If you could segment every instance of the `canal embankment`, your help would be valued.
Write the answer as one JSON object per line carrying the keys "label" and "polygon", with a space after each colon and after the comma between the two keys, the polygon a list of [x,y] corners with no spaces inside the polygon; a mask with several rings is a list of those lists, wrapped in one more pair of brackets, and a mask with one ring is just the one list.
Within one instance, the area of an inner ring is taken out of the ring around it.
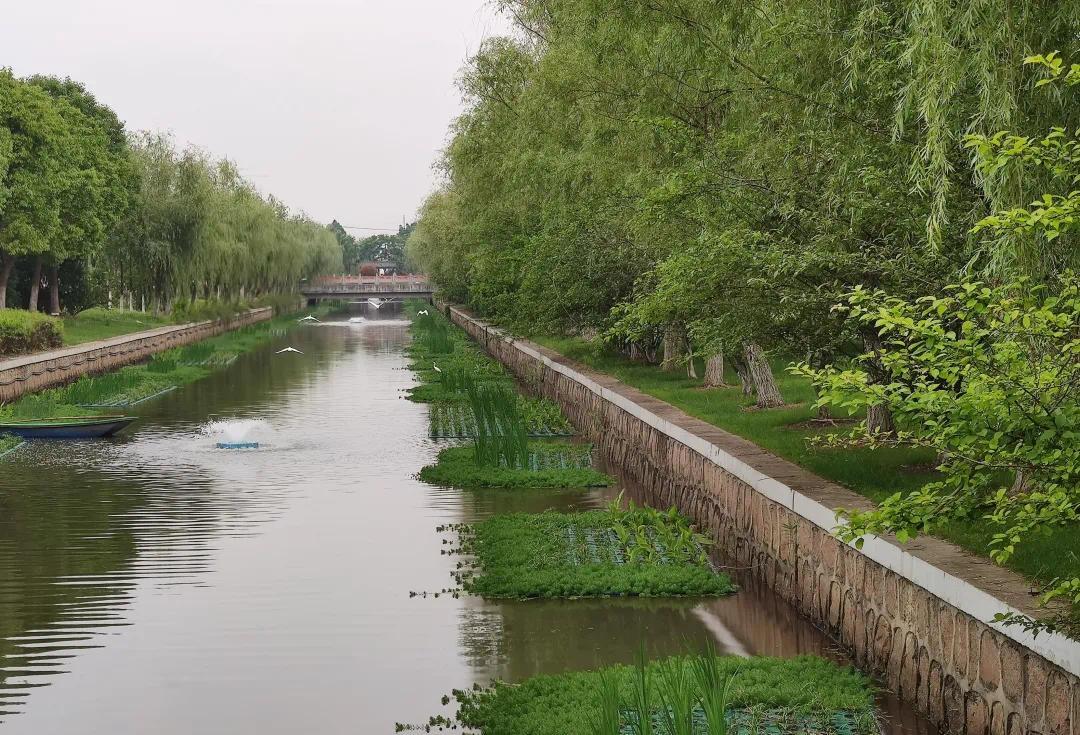
{"label": "canal embankment", "polygon": [[613,378],[574,364],[556,352],[508,335],[457,307],[443,306],[448,316],[538,395],[558,402],[567,417],[604,457],[642,485],[660,507],[675,506],[710,533],[731,562],[747,570],[849,650],[855,661],[944,730],[971,735],[1080,732],[1080,643],[1059,635],[1032,636],[1018,627],[1002,627],[992,621],[998,612],[1036,613],[1029,585],[1022,577],[940,539],[926,538],[903,545],[886,538],[868,538],[861,551],[840,542],[831,535],[837,508],[868,508],[866,499]]}
{"label": "canal embankment", "polygon": [[273,307],[250,309],[227,319],[208,320],[157,328],[75,346],[12,358],[0,361],[0,403],[8,403],[28,394],[65,384],[83,376],[100,374],[142,361],[166,350],[184,346],[230,331],[269,320],[273,317]]}

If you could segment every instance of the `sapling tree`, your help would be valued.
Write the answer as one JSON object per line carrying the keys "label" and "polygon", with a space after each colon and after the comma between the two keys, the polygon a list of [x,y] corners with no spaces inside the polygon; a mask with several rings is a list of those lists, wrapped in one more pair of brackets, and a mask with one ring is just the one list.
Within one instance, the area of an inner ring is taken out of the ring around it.
{"label": "sapling tree", "polygon": [[[1069,272],[1048,286],[1023,279],[996,288],[972,280],[946,289],[944,295],[908,302],[877,291],[855,290],[845,307],[854,319],[879,331],[881,350],[846,369],[813,369],[804,363],[795,370],[814,379],[822,404],[854,412],[879,404],[889,407],[897,423],[892,435],[871,431],[865,422],[843,439],[875,446],[911,446],[928,448],[938,453],[941,478],[912,493],[892,495],[872,511],[843,511],[846,524],[837,528],[840,537],[859,546],[865,534],[895,534],[901,542],[935,530],[952,521],[985,518],[997,527],[989,552],[995,561],[1006,564],[1022,544],[1043,529],[1076,522],[1080,516],[1080,278]],[[1057,579],[1043,597],[1047,600],[1065,596],[1080,610],[1080,579]],[[887,380],[872,380],[865,362],[875,358]],[[1045,625],[1080,623],[1080,616],[1071,613]]]}

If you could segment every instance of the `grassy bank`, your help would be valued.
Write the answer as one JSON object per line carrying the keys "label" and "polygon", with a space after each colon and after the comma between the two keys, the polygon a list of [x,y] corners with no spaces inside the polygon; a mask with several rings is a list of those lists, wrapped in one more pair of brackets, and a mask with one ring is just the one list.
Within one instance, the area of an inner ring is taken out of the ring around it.
{"label": "grassy bank", "polygon": [[[654,365],[635,362],[596,343],[573,338],[533,337],[535,341],[596,370],[613,376],[641,391],[678,407],[688,414],[743,437],[772,452],[878,503],[895,492],[915,491],[934,477],[935,456],[929,452],[907,449],[832,449],[813,446],[810,441],[814,436],[846,428],[811,423],[815,416],[813,389],[806,379],[786,373],[787,360],[774,361],[774,370],[788,407],[769,410],[753,409],[753,400],[745,398],[738,387],[704,389],[700,379],[687,378],[685,369],[666,373]],[[1063,575],[1080,575],[1080,536],[1073,527],[1044,530],[1020,547],[1008,566],[1033,580],[1042,582]],[[982,521],[950,524],[936,534],[985,557],[995,528]],[[726,382],[738,386],[737,376],[730,372]]]}
{"label": "grassy bank", "polygon": [[460,552],[471,555],[473,561],[455,574],[464,590],[489,598],[561,598],[623,596],[663,597],[723,595],[736,589],[727,576],[714,571],[704,550],[705,538],[694,533],[684,517],[638,507],[627,511],[610,510],[573,513],[509,514],[496,516],[474,525],[456,526],[461,542]]}
{"label": "grassy bank", "polygon": [[873,689],[867,678],[852,668],[842,668],[816,657],[781,659],[762,657],[740,658],[705,654],[653,662],[643,667],[615,666],[596,671],[533,677],[517,685],[497,683],[491,687],[453,692],[458,706],[457,725],[483,735],[553,735],[607,733],[640,733],[641,710],[648,711],[655,735],[726,735],[730,733],[741,735],[872,735],[878,732],[873,706]]}
{"label": "grassy bank", "polygon": [[64,344],[70,346],[106,339],[133,333],[171,325],[171,319],[146,312],[115,310],[98,307],[81,312],[76,315],[63,318],[63,326]]}
{"label": "grassy bank", "polygon": [[67,385],[26,396],[11,404],[0,406],[0,419],[32,419],[59,416],[92,415],[110,409],[122,409],[175,387],[194,382],[229,364],[240,354],[251,350],[296,325],[294,316],[282,316],[269,321],[241,328],[194,344],[157,354],[145,363],[127,366],[103,375],[83,377]]}

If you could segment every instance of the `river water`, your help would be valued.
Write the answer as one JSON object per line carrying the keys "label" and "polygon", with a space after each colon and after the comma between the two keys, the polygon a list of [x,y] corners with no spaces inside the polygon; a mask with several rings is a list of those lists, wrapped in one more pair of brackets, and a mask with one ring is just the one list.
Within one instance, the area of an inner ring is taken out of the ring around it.
{"label": "river water", "polygon": [[[447,555],[437,525],[477,520],[493,513],[600,507],[619,491],[466,492],[426,486],[413,476],[442,446],[427,437],[427,408],[401,398],[415,380],[406,368],[407,323],[382,312],[361,325],[341,321],[299,328],[214,375],[137,408],[141,420],[116,441],[26,445],[0,463],[0,733],[203,734],[392,733],[396,722],[424,722],[429,714],[449,713],[439,699],[454,688],[632,660],[642,640],[653,655],[681,653],[710,639],[722,650],[744,655],[813,653],[843,660],[826,638],[769,593],[750,585],[731,598],[709,601],[636,600],[487,602],[469,597],[409,595],[450,587],[455,558]],[[922,732],[922,726],[894,701],[882,699],[894,732]],[[215,442],[238,438],[261,442],[258,450],[216,450]],[[304,353],[275,353],[290,344]]]}

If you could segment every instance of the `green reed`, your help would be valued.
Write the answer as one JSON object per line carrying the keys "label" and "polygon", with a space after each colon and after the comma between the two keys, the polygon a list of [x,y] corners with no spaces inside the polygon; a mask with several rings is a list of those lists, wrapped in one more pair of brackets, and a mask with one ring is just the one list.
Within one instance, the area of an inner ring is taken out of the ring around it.
{"label": "green reed", "polygon": [[619,678],[610,668],[599,671],[599,707],[597,711],[589,713],[590,735],[619,735],[621,727],[620,696]]}
{"label": "green reed", "polygon": [[495,384],[478,384],[471,381],[467,387],[468,400],[474,416],[476,430],[474,440],[474,457],[478,465],[482,466],[524,469],[529,465],[528,438],[525,422],[520,412],[517,393],[511,387]]}
{"label": "green reed", "polygon": [[736,678],[738,671],[725,675],[719,656],[710,642],[707,652],[691,658],[691,670],[693,681],[698,693],[699,704],[705,715],[709,735],[728,735],[727,712],[731,698],[732,685]]}

